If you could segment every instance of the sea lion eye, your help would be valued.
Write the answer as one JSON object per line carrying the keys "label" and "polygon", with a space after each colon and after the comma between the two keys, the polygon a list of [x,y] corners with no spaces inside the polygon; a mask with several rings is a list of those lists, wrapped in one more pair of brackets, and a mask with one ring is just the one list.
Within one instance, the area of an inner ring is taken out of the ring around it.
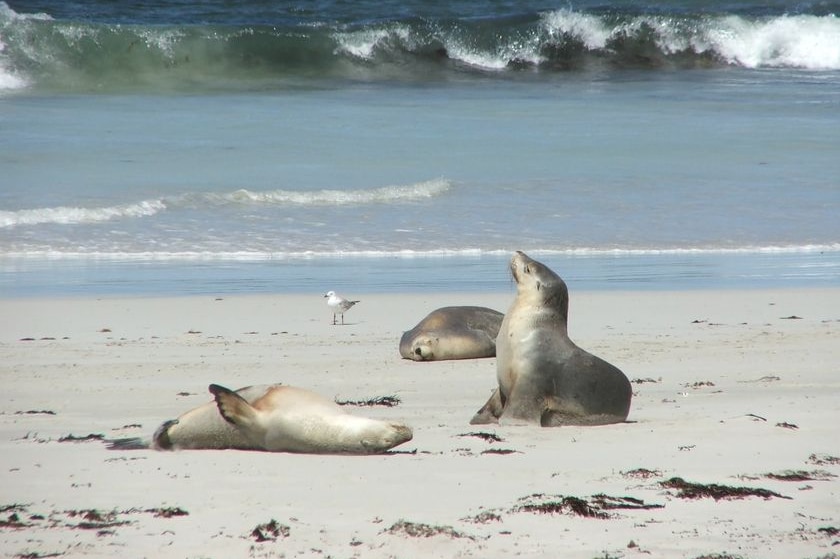
{"label": "sea lion eye", "polygon": [[525,265],[523,268],[523,272],[527,274],[530,274],[530,269],[528,265]]}

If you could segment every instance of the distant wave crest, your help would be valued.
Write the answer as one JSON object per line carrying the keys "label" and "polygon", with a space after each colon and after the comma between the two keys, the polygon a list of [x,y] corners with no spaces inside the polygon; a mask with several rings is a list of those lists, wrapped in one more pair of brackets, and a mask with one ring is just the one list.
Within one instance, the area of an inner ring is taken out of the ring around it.
{"label": "distant wave crest", "polygon": [[450,181],[440,179],[404,186],[390,186],[370,189],[348,190],[325,190],[305,191],[279,190],[256,192],[242,189],[221,197],[231,202],[307,206],[305,205],[352,205],[378,203],[409,202],[434,197],[450,189]]}
{"label": "distant wave crest", "polygon": [[433,80],[452,73],[505,74],[528,69],[548,74],[570,70],[636,68],[653,70],[728,65],[747,68],[781,67],[816,70],[840,70],[840,18],[830,13],[803,13],[772,15],[725,14],[589,12],[565,9],[507,17],[473,19],[413,18],[370,21],[339,25],[293,26],[195,24],[126,25],[54,20],[46,14],[19,14],[0,0],[0,90],[13,90],[31,86],[74,91],[248,88],[287,84],[320,78],[358,80]]}
{"label": "distant wave crest", "polygon": [[121,218],[132,218],[152,216],[166,209],[166,204],[158,199],[139,203],[99,208],[63,207],[17,210],[19,211],[0,211],[0,228],[46,224],[59,224],[68,225],[103,222]]}
{"label": "distant wave crest", "polygon": [[315,206],[334,205],[357,205],[383,203],[405,203],[434,197],[448,191],[452,184],[444,178],[412,184],[353,190],[286,190],[254,191],[243,189],[223,194],[209,193],[194,193],[157,200],[147,200],[136,203],[97,208],[65,207],[53,207],[0,212],[0,229],[45,224],[73,225],[78,224],[91,224],[125,218],[138,218],[154,216],[160,212],[196,204],[210,206],[236,204]]}

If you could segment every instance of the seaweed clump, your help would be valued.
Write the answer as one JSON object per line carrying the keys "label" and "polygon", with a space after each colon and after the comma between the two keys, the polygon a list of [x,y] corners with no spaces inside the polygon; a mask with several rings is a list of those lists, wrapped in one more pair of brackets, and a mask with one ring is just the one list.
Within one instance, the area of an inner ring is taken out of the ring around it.
{"label": "seaweed clump", "polygon": [[450,526],[433,526],[428,524],[411,522],[403,520],[400,520],[387,529],[386,532],[395,535],[406,535],[412,537],[420,537],[427,538],[439,535],[446,536],[452,538],[460,538],[475,539],[469,536],[455,530]]}
{"label": "seaweed clump", "polygon": [[379,396],[367,399],[368,400],[336,400],[336,404],[343,406],[348,405],[362,407],[372,407],[376,406],[391,407],[395,407],[401,403],[401,399],[393,394],[389,396]]}
{"label": "seaweed clump", "polygon": [[256,542],[260,543],[268,541],[275,541],[280,537],[287,538],[290,534],[290,527],[279,523],[276,520],[272,519],[269,522],[257,525],[252,531],[250,535]]}
{"label": "seaweed clump", "polygon": [[[535,494],[519,500],[527,501],[513,510],[516,512],[529,512],[543,514],[564,514],[568,513],[574,515],[592,518],[608,518],[608,514],[601,511],[591,505],[585,500],[577,497],[556,495],[549,500],[545,500],[547,496],[540,494]],[[526,502],[537,498],[540,502]]]}
{"label": "seaweed clump", "polygon": [[721,500],[727,500],[742,499],[748,497],[760,497],[766,500],[774,497],[779,498],[790,499],[790,497],[786,497],[773,491],[761,488],[741,487],[730,486],[715,484],[703,484],[688,482],[678,476],[664,481],[660,482],[661,486],[667,489],[674,489],[678,491],[677,497],[687,499],[695,499],[708,497],[712,498],[716,501]]}
{"label": "seaweed clump", "polygon": [[499,442],[503,442],[502,438],[494,433],[484,432],[471,432],[467,433],[463,433],[458,435],[460,437],[472,437],[479,438],[489,443]]}

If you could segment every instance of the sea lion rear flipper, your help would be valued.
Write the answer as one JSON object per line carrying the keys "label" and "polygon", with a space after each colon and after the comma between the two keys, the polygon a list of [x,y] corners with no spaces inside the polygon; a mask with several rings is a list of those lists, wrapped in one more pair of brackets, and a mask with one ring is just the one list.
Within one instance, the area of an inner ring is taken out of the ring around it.
{"label": "sea lion rear flipper", "polygon": [[212,383],[208,388],[210,392],[214,395],[218,410],[225,420],[235,426],[240,427],[251,427],[256,423],[257,417],[257,412],[246,400],[236,393],[224,387]]}
{"label": "sea lion rear flipper", "polygon": [[108,450],[138,450],[149,449],[151,446],[150,442],[140,437],[130,437],[128,438],[110,439],[106,440]]}

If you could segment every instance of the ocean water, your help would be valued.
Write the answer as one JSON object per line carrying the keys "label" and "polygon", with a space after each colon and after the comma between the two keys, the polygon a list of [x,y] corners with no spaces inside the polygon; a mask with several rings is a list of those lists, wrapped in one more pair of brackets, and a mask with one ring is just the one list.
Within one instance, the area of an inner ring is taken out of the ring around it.
{"label": "ocean water", "polygon": [[515,249],[546,262],[577,289],[677,289],[840,285],[840,2],[705,1],[697,2],[378,1],[248,2],[162,0],[131,7],[109,1],[0,0],[0,296],[36,296],[277,292],[479,290],[511,289],[506,262]]}

